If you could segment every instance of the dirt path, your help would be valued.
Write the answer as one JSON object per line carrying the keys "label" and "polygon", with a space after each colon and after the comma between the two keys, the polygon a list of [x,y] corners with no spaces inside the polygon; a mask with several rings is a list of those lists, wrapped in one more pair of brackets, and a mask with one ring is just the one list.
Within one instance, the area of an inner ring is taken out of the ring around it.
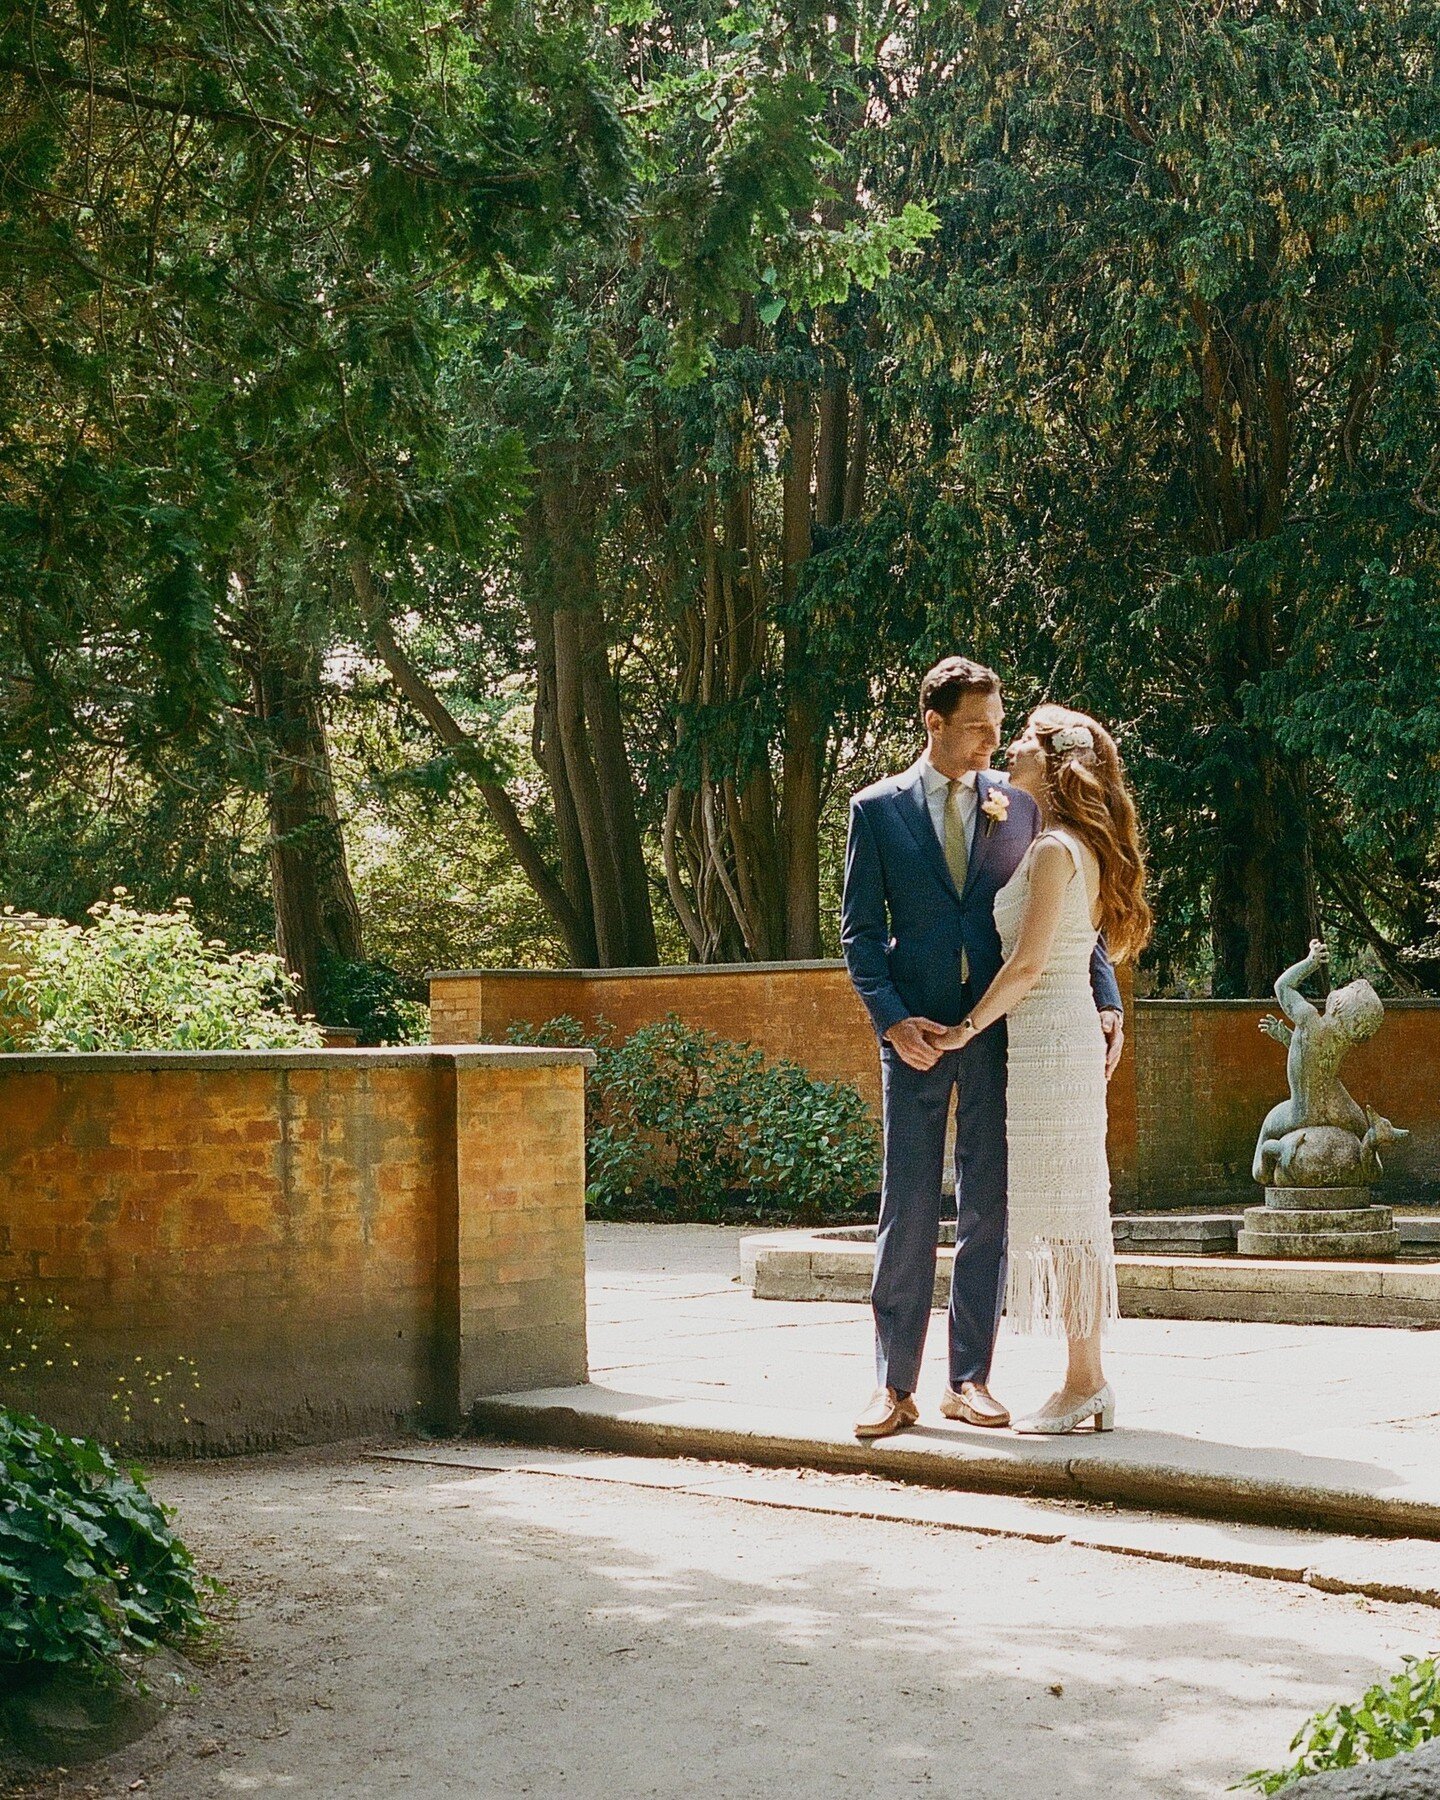
{"label": "dirt path", "polygon": [[1440,1637],[1437,1613],[1049,1545],[513,1472],[491,1474],[368,1462],[351,1451],[161,1470],[154,1487],[180,1510],[180,1529],[230,1588],[233,1617],[197,1686],[155,1731],[104,1766],[47,1782],[45,1795],[207,1800],[248,1792],[333,1800],[549,1797],[864,1797],[924,1792],[982,1800],[1215,1796],[1248,1767],[1279,1760],[1299,1719],[1319,1704],[1348,1695]]}

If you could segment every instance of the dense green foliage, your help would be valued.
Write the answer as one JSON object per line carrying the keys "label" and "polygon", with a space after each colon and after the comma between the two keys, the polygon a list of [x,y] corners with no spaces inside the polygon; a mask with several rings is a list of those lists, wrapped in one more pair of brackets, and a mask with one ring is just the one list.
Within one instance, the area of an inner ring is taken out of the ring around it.
{"label": "dense green foliage", "polygon": [[757,1049],[684,1024],[672,1016],[619,1040],[603,1020],[593,1032],[567,1015],[534,1027],[511,1027],[511,1042],[594,1046],[598,1062],[587,1084],[587,1197],[599,1212],[638,1206],[691,1215],[715,1215],[728,1203],[807,1219],[854,1209],[873,1191],[878,1177],[878,1133],[860,1095],[849,1084],[818,1081],[788,1062],[768,1062]]}
{"label": "dense green foliage", "polygon": [[445,10],[426,0],[234,10],[123,0],[98,19],[69,1],[0,26],[0,352],[15,375],[0,405],[0,768],[13,802],[0,826],[0,896],[74,918],[118,880],[153,907],[191,893],[207,929],[250,948],[273,932],[312,1010],[364,1000],[324,972],[384,964],[412,984],[429,964],[814,956],[831,950],[846,791],[913,754],[916,676],[938,654],[962,647],[1002,668],[1014,714],[1044,695],[1089,706],[1115,725],[1142,797],[1159,904],[1148,979],[1165,991],[1261,992],[1315,931],[1392,992],[1440,988],[1440,452],[1439,5],[1388,0],[857,4],[818,12],[796,0]]}
{"label": "dense green foliage", "polygon": [[[1431,979],[1440,740],[1435,473],[1440,250],[1433,231],[1440,118],[1440,11],[1423,4],[1152,5],[1126,2],[931,16],[933,29],[909,107],[879,150],[900,181],[925,181],[944,222],[924,267],[886,290],[894,375],[886,400],[912,474],[899,485],[917,552],[941,552],[971,638],[1020,675],[1025,696],[1054,689],[1120,721],[1142,790],[1160,884],[1161,974],[1212,963],[1219,991],[1261,993],[1321,915],[1371,951],[1391,980]],[[948,439],[941,496],[931,434],[941,421]]]}
{"label": "dense green foliage", "polygon": [[0,1407],[0,1682],[43,1670],[69,1669],[97,1676],[113,1672],[122,1656],[148,1651],[198,1631],[203,1623],[199,1582],[191,1557],[137,1477],[122,1472],[104,1448],[88,1440],[64,1437],[32,1418]]}
{"label": "dense green foliage", "polygon": [[204,1050],[318,1047],[324,1040],[313,1020],[297,1018],[287,1005],[293,984],[281,961],[271,953],[227,952],[222,943],[201,937],[183,900],[168,914],[139,913],[119,898],[90,908],[92,923],[83,927],[58,923],[5,938],[6,951],[16,964],[0,985],[0,1051],[65,1051]]}
{"label": "dense green foliage", "polygon": [[1238,1786],[1273,1795],[1308,1775],[1393,1757],[1440,1738],[1440,1658],[1406,1656],[1402,1670],[1387,1682],[1372,1685],[1357,1704],[1336,1704],[1317,1713],[1297,1734],[1289,1747],[1299,1755],[1282,1770],[1253,1772]]}

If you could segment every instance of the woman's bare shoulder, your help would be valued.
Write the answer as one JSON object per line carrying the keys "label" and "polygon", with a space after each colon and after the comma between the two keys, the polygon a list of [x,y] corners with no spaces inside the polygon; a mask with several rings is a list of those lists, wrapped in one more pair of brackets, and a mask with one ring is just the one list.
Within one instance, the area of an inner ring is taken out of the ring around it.
{"label": "woman's bare shoulder", "polygon": [[1059,882],[1067,881],[1076,872],[1075,856],[1062,834],[1046,831],[1037,836],[1031,847],[1031,876],[1042,880],[1049,879]]}

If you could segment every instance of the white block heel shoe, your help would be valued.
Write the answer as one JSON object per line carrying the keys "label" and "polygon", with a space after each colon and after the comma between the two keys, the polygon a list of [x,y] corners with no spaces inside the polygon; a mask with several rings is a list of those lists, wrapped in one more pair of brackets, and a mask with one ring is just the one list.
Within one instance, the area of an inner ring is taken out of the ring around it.
{"label": "white block heel shoe", "polygon": [[1016,1422],[1014,1428],[1018,1433],[1030,1435],[1057,1435],[1071,1433],[1088,1418],[1093,1418],[1095,1431],[1113,1430],[1115,1398],[1108,1382],[1099,1392],[1062,1411],[1051,1412],[1043,1410]]}

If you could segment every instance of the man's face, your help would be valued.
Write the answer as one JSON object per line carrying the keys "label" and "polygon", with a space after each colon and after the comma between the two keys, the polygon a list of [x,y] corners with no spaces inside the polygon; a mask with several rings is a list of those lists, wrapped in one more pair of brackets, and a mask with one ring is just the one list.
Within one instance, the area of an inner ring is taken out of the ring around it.
{"label": "man's face", "polygon": [[932,759],[939,769],[959,771],[988,769],[1001,740],[1004,712],[1001,695],[997,692],[989,694],[965,694],[948,719],[935,711],[927,711],[924,720],[930,742]]}

